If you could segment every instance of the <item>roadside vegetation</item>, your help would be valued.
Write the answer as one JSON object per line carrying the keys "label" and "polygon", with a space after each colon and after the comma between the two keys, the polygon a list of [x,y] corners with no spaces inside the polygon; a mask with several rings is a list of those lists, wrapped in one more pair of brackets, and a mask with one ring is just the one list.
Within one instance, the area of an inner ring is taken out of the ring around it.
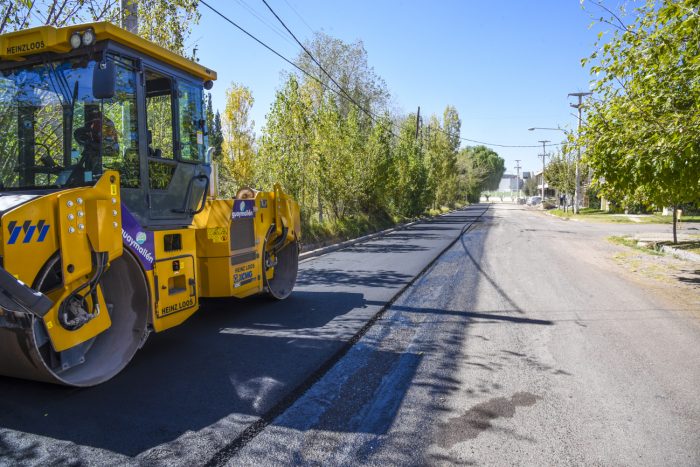
{"label": "roadside vegetation", "polygon": [[675,243],[668,241],[641,241],[635,238],[628,236],[612,236],[607,239],[612,243],[623,245],[647,253],[657,255],[661,255],[663,254],[662,250],[665,245],[674,249],[694,254],[700,255],[700,236],[696,239],[681,241]]}
{"label": "roadside vegetation", "polygon": [[[204,100],[208,132],[208,144],[215,148],[214,161],[218,164],[220,195],[232,196],[243,186],[269,190],[277,182],[301,204],[304,243],[343,239],[382,229],[399,222],[425,215],[432,215],[478,200],[482,190],[496,188],[505,169],[503,159],[485,146],[462,147],[460,135],[461,121],[457,109],[447,104],[441,115],[402,114],[396,110],[388,86],[369,64],[368,55],[361,42],[347,43],[323,33],[317,33],[306,45],[318,63],[303,51],[294,61],[303,72],[284,72],[266,121],[257,134],[249,113],[255,102],[252,91],[244,84],[221,80],[216,86],[227,86],[224,109],[215,109],[210,94]],[[0,34],[43,24],[60,27],[70,24],[104,20],[119,24],[121,19],[120,2],[105,0],[46,0],[28,1],[0,0]],[[138,12],[138,34],[181,55],[197,60],[196,50],[184,49],[192,27],[200,18],[197,0],[139,0],[132,2]],[[334,79],[321,72],[319,63]]]}
{"label": "roadside vegetation", "polygon": [[[561,218],[569,219],[574,218],[587,221],[596,222],[623,223],[670,224],[673,222],[673,215],[667,215],[665,216],[658,213],[642,215],[632,214],[613,213],[591,208],[581,208],[577,216],[570,209],[566,211],[559,209],[553,209],[547,212]],[[685,222],[700,222],[700,215],[693,215],[680,217],[681,225]]]}
{"label": "roadside vegetation", "polygon": [[391,111],[390,90],[369,64],[367,53],[361,42],[349,44],[323,33],[317,33],[306,46],[329,74],[340,80],[341,86],[317,73],[319,68],[304,52],[297,57],[296,64],[307,73],[285,73],[259,136],[254,133],[248,112],[254,103],[253,95],[246,86],[234,83],[228,88],[224,113],[216,112],[209,97],[205,104],[210,131],[209,142],[216,148],[215,157],[220,169],[219,185],[222,194],[231,196],[242,186],[270,189],[274,183],[280,183],[301,205],[304,243],[315,243],[346,239],[385,228],[420,216],[437,214],[478,200],[483,189],[496,188],[505,169],[503,159],[494,151],[483,146],[462,147],[460,136],[461,121],[456,108],[447,104],[442,115],[424,118],[415,113],[403,115]]}
{"label": "roadside vegetation", "polygon": [[[647,0],[631,14],[617,14],[598,2],[592,2],[606,12],[607,18],[599,18],[613,28],[611,34],[599,34],[599,42],[591,56],[581,62],[588,67],[593,77],[591,90],[594,95],[585,101],[585,123],[579,136],[570,135],[568,150],[580,150],[585,154],[584,161],[594,172],[593,182],[600,194],[622,206],[638,205],[675,208],[687,203],[697,206],[700,199],[700,64],[700,2],[696,0]],[[674,244],[676,239],[675,225],[672,221]]]}
{"label": "roadside vegetation", "polygon": [[659,256],[663,254],[655,249],[645,246],[640,246],[637,240],[633,238],[625,236],[612,236],[607,239],[612,243],[625,246],[648,254]]}

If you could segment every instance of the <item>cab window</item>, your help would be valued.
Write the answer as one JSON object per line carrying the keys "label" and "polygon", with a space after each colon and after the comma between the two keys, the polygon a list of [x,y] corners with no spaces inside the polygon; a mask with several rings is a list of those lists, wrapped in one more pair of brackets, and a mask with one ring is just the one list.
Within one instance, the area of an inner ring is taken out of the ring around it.
{"label": "cab window", "polygon": [[148,137],[148,155],[152,157],[168,159],[173,159],[174,152],[172,98],[172,83],[171,79],[158,73],[151,71],[146,71],[146,105]]}
{"label": "cab window", "polygon": [[170,78],[154,71],[146,70],[146,111],[148,147],[148,176],[150,189],[163,190],[167,189],[175,173],[174,156],[175,152],[173,126],[173,82]]}
{"label": "cab window", "polygon": [[202,113],[202,93],[201,88],[185,83],[178,83],[178,99],[180,138],[180,156],[182,160],[192,162],[202,162],[204,159],[204,125]]}

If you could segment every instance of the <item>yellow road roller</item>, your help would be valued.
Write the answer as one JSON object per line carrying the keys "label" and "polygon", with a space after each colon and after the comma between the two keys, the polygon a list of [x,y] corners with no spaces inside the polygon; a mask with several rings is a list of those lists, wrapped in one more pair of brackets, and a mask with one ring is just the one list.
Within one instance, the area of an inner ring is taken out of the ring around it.
{"label": "yellow road roller", "polygon": [[277,185],[270,192],[241,188],[234,199],[218,198],[203,110],[203,89],[211,89],[216,73],[109,23],[101,22],[60,28],[41,27],[0,35],[0,375],[81,387],[97,385],[115,376],[125,367],[152,331],[159,332],[180,324],[198,310],[201,297],[245,297],[262,292],[281,300],[290,295],[297,277],[300,230],[299,205]]}

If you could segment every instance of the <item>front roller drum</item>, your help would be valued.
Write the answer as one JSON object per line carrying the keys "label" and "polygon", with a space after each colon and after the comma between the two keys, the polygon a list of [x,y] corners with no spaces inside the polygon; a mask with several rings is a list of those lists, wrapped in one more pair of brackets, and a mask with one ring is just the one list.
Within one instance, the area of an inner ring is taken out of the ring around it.
{"label": "front roller drum", "polygon": [[[147,283],[136,259],[126,249],[121,257],[112,262],[100,281],[100,285],[112,323],[108,329],[88,341],[62,352],[57,352],[53,350],[42,320],[29,313],[6,313],[0,320],[0,374],[7,376],[79,387],[93,386],[109,380],[126,366],[143,343],[147,334],[149,296]],[[46,292],[60,285],[60,257],[56,254],[42,270],[33,286],[37,291]]]}

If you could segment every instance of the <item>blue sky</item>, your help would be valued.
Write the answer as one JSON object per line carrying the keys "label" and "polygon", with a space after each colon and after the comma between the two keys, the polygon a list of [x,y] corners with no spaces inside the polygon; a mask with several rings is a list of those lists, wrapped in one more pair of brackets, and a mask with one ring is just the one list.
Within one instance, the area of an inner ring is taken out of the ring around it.
{"label": "blue sky", "polygon": [[[589,28],[591,15],[600,16],[602,12],[587,1],[585,11],[578,0],[480,1],[357,0],[351,1],[294,0],[267,0],[301,41],[310,38],[313,30],[320,30],[348,42],[362,40],[367,51],[370,64],[385,81],[399,109],[405,113],[414,112],[419,105],[422,115],[441,114],[447,104],[456,106],[462,121],[461,137],[508,145],[536,145],[541,138],[559,142],[563,135],[555,131],[527,131],[532,126],[574,128],[576,123],[567,93],[588,90],[590,76],[579,61],[591,53],[600,27]],[[289,70],[290,66],[201,5],[202,19],[188,40],[188,49],[197,46],[201,63],[217,71],[219,78],[212,91],[216,108],[224,108],[224,90],[233,81],[249,86],[255,99],[252,114],[259,133],[281,81],[281,70]],[[208,0],[211,5],[290,59],[296,57],[300,50],[290,37],[287,41],[279,25],[260,0]],[[537,148],[494,148],[505,159],[508,172],[514,173],[515,160],[520,159],[525,171],[540,168]]]}

